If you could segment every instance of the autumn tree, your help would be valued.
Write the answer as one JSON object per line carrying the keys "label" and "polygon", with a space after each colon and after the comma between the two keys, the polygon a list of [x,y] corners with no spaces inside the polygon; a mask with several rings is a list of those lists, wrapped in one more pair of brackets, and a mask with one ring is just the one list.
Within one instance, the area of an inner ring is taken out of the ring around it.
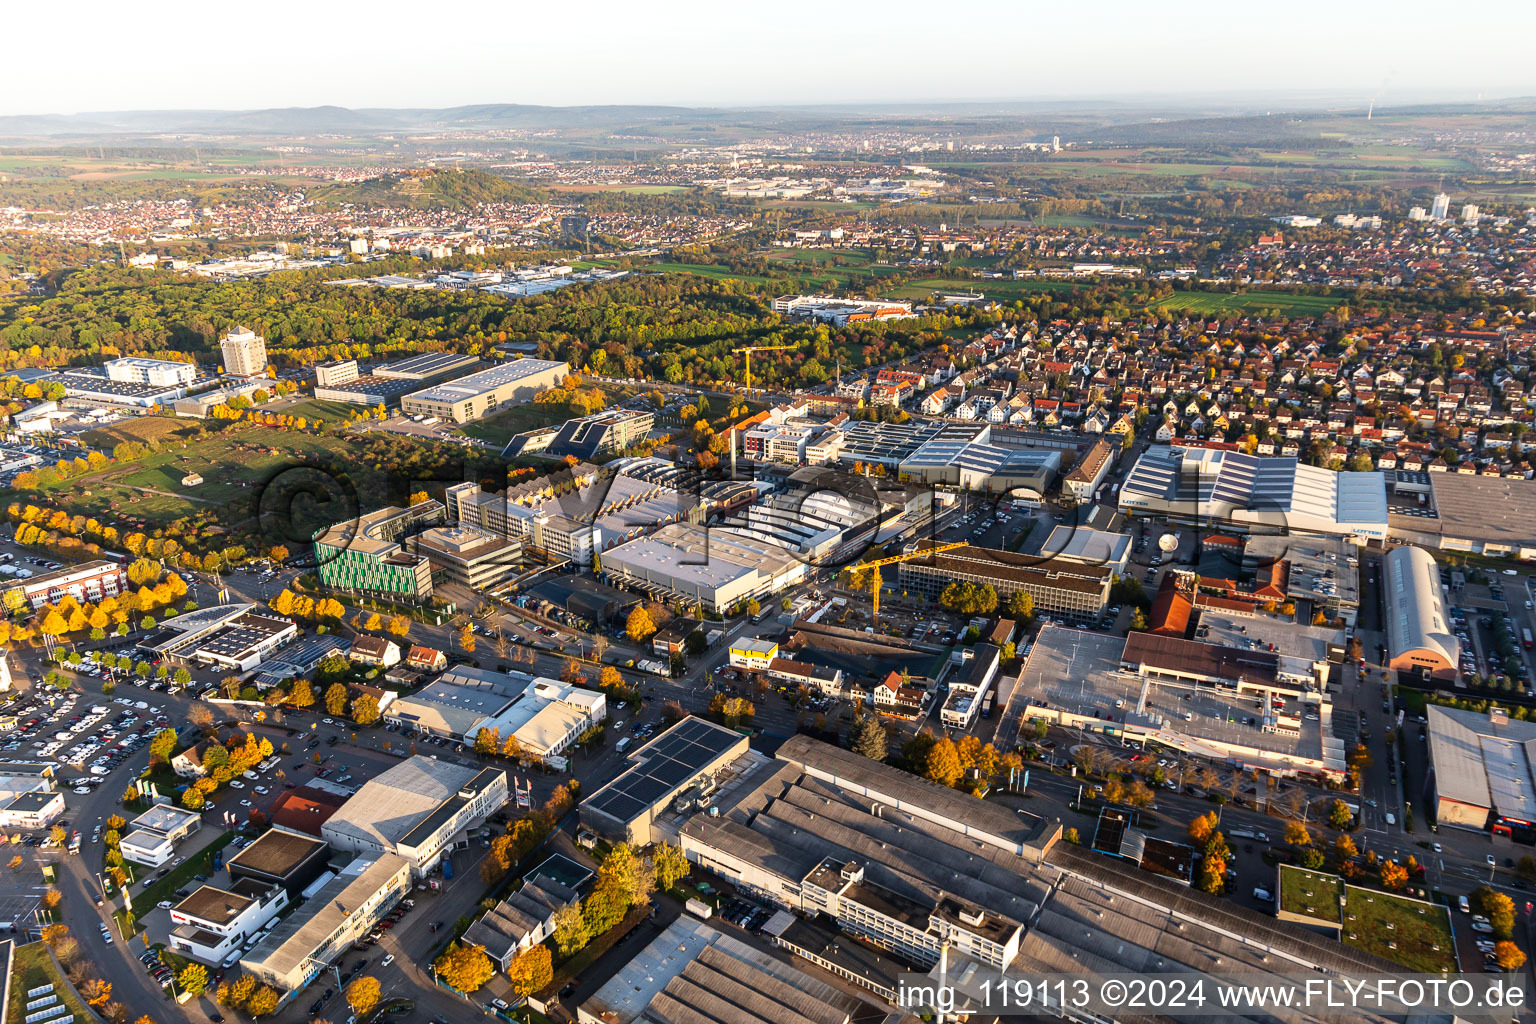
{"label": "autumn tree", "polygon": [[1188,829],[1188,836],[1197,847],[1203,847],[1215,832],[1218,824],[1218,815],[1214,811],[1191,820]]}
{"label": "autumn tree", "polygon": [[513,990],[518,996],[525,997],[534,994],[550,984],[553,979],[552,960],[550,951],[547,945],[540,943],[531,946],[518,955],[508,967],[507,976]]}
{"label": "autumn tree", "polygon": [[325,693],[325,704],[328,714],[335,716],[340,716],[346,708],[348,699],[348,691],[346,686],[340,682],[332,683]]}
{"label": "autumn tree", "polygon": [[637,643],[642,643],[654,635],[657,629],[650,615],[643,606],[637,605],[627,617],[625,631],[630,640]]}
{"label": "autumn tree", "polygon": [[1514,941],[1503,940],[1495,943],[1493,952],[1498,965],[1506,971],[1513,972],[1523,967],[1527,960],[1527,956]]}
{"label": "autumn tree", "polygon": [[1387,890],[1395,891],[1404,887],[1408,880],[1408,872],[1405,867],[1393,861],[1385,861],[1382,865],[1380,875],[1382,884]]}
{"label": "autumn tree", "polygon": [[297,708],[306,708],[312,706],[316,699],[312,685],[307,679],[297,678],[294,683],[288,699]]}
{"label": "autumn tree", "polygon": [[364,726],[372,725],[380,719],[380,713],[378,699],[370,694],[363,694],[353,702],[352,711],[352,717],[357,724]]}
{"label": "autumn tree", "polygon": [[495,975],[495,967],[482,946],[474,945],[461,946],[456,943],[451,946],[433,962],[433,970],[441,981],[458,991],[467,994],[477,991]]}
{"label": "autumn tree", "polygon": [[562,958],[569,957],[585,946],[589,939],[586,922],[579,902],[560,907],[552,917],[553,930],[552,934],[558,951]]}
{"label": "autumn tree", "polygon": [[99,978],[90,978],[79,989],[80,993],[90,1006],[100,1008],[111,1000],[112,984]]}
{"label": "autumn tree", "polygon": [[1287,824],[1284,835],[1285,842],[1298,846],[1311,846],[1313,839],[1305,824],[1293,821]]}
{"label": "autumn tree", "polygon": [[492,756],[499,752],[499,737],[498,730],[482,728],[475,733],[474,748],[475,753],[484,756]]}
{"label": "autumn tree", "polygon": [[263,984],[252,994],[246,1005],[246,1010],[254,1017],[259,1017],[275,1012],[281,999],[279,992],[271,986]]}
{"label": "autumn tree", "polygon": [[368,976],[359,976],[350,983],[345,990],[345,999],[356,1015],[360,1017],[369,1013],[379,1003],[381,992],[380,984],[375,978]]}
{"label": "autumn tree", "polygon": [[189,962],[182,970],[178,977],[178,981],[183,990],[194,996],[201,995],[206,988],[209,980],[209,975],[206,967],[196,962]]}
{"label": "autumn tree", "polygon": [[937,741],[929,751],[925,765],[924,775],[931,780],[947,786],[954,786],[964,777],[964,769],[956,745],[946,736]]}
{"label": "autumn tree", "polygon": [[652,856],[652,862],[656,883],[662,890],[670,890],[681,879],[689,873],[690,867],[686,856],[680,847],[663,841],[655,847]]}

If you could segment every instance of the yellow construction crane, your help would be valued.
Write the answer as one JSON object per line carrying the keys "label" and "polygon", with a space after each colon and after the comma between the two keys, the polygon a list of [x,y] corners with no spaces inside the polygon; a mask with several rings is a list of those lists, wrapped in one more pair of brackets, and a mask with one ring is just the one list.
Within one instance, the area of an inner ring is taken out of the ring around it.
{"label": "yellow construction crane", "polygon": [[859,574],[866,571],[870,572],[873,621],[878,624],[882,578],[880,567],[913,560],[925,556],[934,555],[959,548],[969,546],[969,542],[963,541],[931,546],[906,553],[863,562],[848,569],[853,590],[861,589]]}
{"label": "yellow construction crane", "polygon": [[795,345],[779,345],[775,346],[751,346],[732,349],[733,354],[738,353],[743,353],[745,357],[745,386],[748,393],[752,390],[752,380],[750,364],[750,357],[753,352],[767,351],[792,350],[799,347]]}

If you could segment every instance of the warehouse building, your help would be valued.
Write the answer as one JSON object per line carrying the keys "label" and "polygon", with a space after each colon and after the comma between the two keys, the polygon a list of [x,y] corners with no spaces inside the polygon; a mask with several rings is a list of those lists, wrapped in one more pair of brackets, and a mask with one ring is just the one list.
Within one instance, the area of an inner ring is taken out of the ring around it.
{"label": "warehouse building", "polygon": [[407,414],[420,414],[458,423],[470,422],[493,412],[501,405],[529,402],[540,392],[560,385],[569,374],[569,365],[564,362],[536,359],[519,359],[407,395],[402,399],[401,408]]}
{"label": "warehouse building", "polygon": [[669,601],[697,602],[709,616],[717,616],[754,598],[760,601],[805,579],[810,568],[807,560],[773,540],[761,540],[733,532],[712,530],[690,523],[672,523],[651,534],[606,550],[601,557],[603,574],[608,581]]}
{"label": "warehouse building", "polygon": [[1229,450],[1153,445],[1140,457],[1119,490],[1119,508],[1124,514],[1166,517],[1172,521],[1239,531],[1251,530],[1340,535],[1360,542],[1387,537],[1388,511],[1385,481],[1379,472],[1336,472],[1304,464],[1294,457],[1262,457]]}
{"label": "warehouse building", "polygon": [[898,576],[902,590],[936,599],[950,582],[958,582],[993,587],[1001,604],[1019,590],[1032,596],[1036,614],[1084,623],[1098,619],[1107,607],[1115,573],[1107,567],[1073,559],[1049,558],[1000,550],[968,546],[901,563]]}
{"label": "warehouse building", "polygon": [[582,801],[579,810],[580,824],[608,840],[641,846],[650,844],[660,834],[652,827],[673,808],[673,801],[686,792],[705,794],[713,791],[717,777],[726,773],[739,759],[759,757],[749,751],[747,736],[697,717],[686,718],[628,755],[629,769]]}
{"label": "warehouse building", "polygon": [[196,664],[237,672],[249,671],[300,634],[297,624],[287,619],[259,612],[255,604],[229,604],[200,609],[168,620],[154,632],[140,639],[136,645],[138,650],[155,658],[170,659],[179,663]]}
{"label": "warehouse building", "polygon": [[[82,369],[64,371],[49,377],[46,382],[63,384],[66,398],[77,399],[111,408],[148,409],[158,405],[163,407],[186,395],[193,384],[150,383],[139,379],[111,379],[105,372],[97,373]],[[201,378],[200,382],[211,386],[215,381]],[[174,364],[188,369],[191,364]]]}
{"label": "warehouse building", "polygon": [[831,982],[819,979],[708,924],[685,916],[676,919],[577,1009],[578,1024],[690,1024],[845,1024],[870,1009]]}
{"label": "warehouse building", "polygon": [[1446,551],[1479,553],[1493,557],[1536,559],[1536,480],[1450,472],[1411,472],[1402,470],[1386,474],[1391,487],[1390,528],[1392,538],[1408,543]]}
{"label": "warehouse building", "polygon": [[424,876],[439,864],[445,851],[466,832],[502,807],[508,799],[507,774],[501,769],[475,768],[414,755],[364,784],[322,827],[321,835],[333,848],[368,855],[387,853],[404,859],[417,877]]}
{"label": "warehouse building", "polygon": [[1431,705],[1426,708],[1426,725],[1438,824],[1508,835],[1527,845],[1536,839],[1536,773],[1532,752],[1536,750],[1536,723],[1512,719],[1502,707],[1482,713]]}
{"label": "warehouse building", "polygon": [[1389,551],[1384,560],[1382,583],[1386,601],[1386,626],[1389,667],[1395,671],[1436,679],[1455,680],[1460,662],[1460,643],[1449,621],[1437,563],[1428,552],[1416,546],[1402,546]]}
{"label": "warehouse building", "polygon": [[317,365],[315,398],[372,406],[396,404],[406,395],[421,391],[426,386],[466,372],[480,363],[477,357],[452,353],[428,353],[374,367],[371,373],[361,374],[355,359]]}
{"label": "warehouse building", "polygon": [[1281,670],[1281,657],[1267,650],[1228,647],[1139,632],[1123,637],[1047,625],[1034,641],[1009,698],[1021,721],[1039,721],[1101,735],[1112,741],[1149,742],[1257,772],[1339,781],[1347,770],[1343,741],[1333,734],[1331,706],[1316,681],[1293,677]]}
{"label": "warehouse building", "polygon": [[607,700],[602,693],[544,677],[533,677],[521,672],[501,673],[470,667],[459,667],[446,672],[416,693],[401,696],[390,704],[384,719],[408,733],[472,744],[481,729],[495,730],[502,742],[514,736],[524,751],[541,759],[564,753],[583,733],[607,719]]}

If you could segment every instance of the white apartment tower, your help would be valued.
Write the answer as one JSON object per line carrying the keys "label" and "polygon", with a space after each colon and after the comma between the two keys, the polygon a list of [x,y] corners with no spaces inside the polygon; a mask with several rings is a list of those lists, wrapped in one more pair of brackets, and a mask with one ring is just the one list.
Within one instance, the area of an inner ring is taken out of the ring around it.
{"label": "white apartment tower", "polygon": [[1464,223],[1469,226],[1475,226],[1479,223],[1480,217],[1480,208],[1475,204],[1468,203],[1463,206],[1461,213],[1461,218]]}
{"label": "white apartment tower", "polygon": [[1443,220],[1447,218],[1449,210],[1449,197],[1446,193],[1441,193],[1436,195],[1433,201],[1431,211],[1431,218],[1435,220]]}
{"label": "white apartment tower", "polygon": [[267,365],[267,358],[264,339],[244,326],[236,326],[220,341],[225,371],[230,374],[241,376],[256,376],[264,373]]}

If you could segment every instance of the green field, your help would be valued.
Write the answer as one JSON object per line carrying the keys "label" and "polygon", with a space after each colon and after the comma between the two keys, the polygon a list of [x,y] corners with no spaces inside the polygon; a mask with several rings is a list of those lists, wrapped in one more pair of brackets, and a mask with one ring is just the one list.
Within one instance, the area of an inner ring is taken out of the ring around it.
{"label": "green field", "polygon": [[1201,315],[1218,315],[1228,313],[1255,313],[1262,310],[1278,310],[1284,315],[1322,315],[1345,301],[1342,296],[1324,296],[1279,292],[1256,291],[1243,293],[1183,292],[1155,304],[1155,308],[1167,312],[1183,311]]}
{"label": "green field", "polygon": [[271,412],[297,417],[303,417],[312,422],[318,420],[328,423],[338,424],[366,408],[357,404],[327,400],[307,399],[285,406],[281,405],[270,407]]}
{"label": "green field", "polygon": [[1447,907],[1348,885],[1343,937],[1346,943],[1362,950],[1396,962],[1412,970],[1429,973],[1451,972],[1456,969],[1454,940]]}
{"label": "green field", "polygon": [[1279,872],[1280,883],[1279,906],[1282,911],[1337,925],[1340,920],[1339,898],[1343,893],[1342,882],[1338,875],[1312,871],[1292,865],[1281,865]]}
{"label": "green field", "polygon": [[1025,280],[980,280],[929,278],[912,282],[882,291],[884,297],[922,301],[929,299],[936,292],[947,294],[968,294],[976,291],[991,299],[1012,299],[1033,293],[1050,292],[1069,292],[1084,285],[1078,282],[1033,279]]}
{"label": "green field", "polygon": [[[153,523],[167,523],[209,506],[222,507],[238,518],[250,513],[265,483],[283,473],[312,474],[296,468],[310,463],[323,467],[322,474],[351,477],[367,471],[356,465],[355,443],[346,438],[264,427],[253,427],[178,443],[175,432],[160,436],[165,449],[140,461],[111,467],[98,475],[66,481],[44,493],[73,512],[92,514],[109,512]],[[121,426],[140,427],[129,436],[151,433],[143,429],[162,419],[150,418]],[[182,478],[194,472],[203,477],[202,485],[183,486]],[[362,482],[353,480],[361,492]]]}

